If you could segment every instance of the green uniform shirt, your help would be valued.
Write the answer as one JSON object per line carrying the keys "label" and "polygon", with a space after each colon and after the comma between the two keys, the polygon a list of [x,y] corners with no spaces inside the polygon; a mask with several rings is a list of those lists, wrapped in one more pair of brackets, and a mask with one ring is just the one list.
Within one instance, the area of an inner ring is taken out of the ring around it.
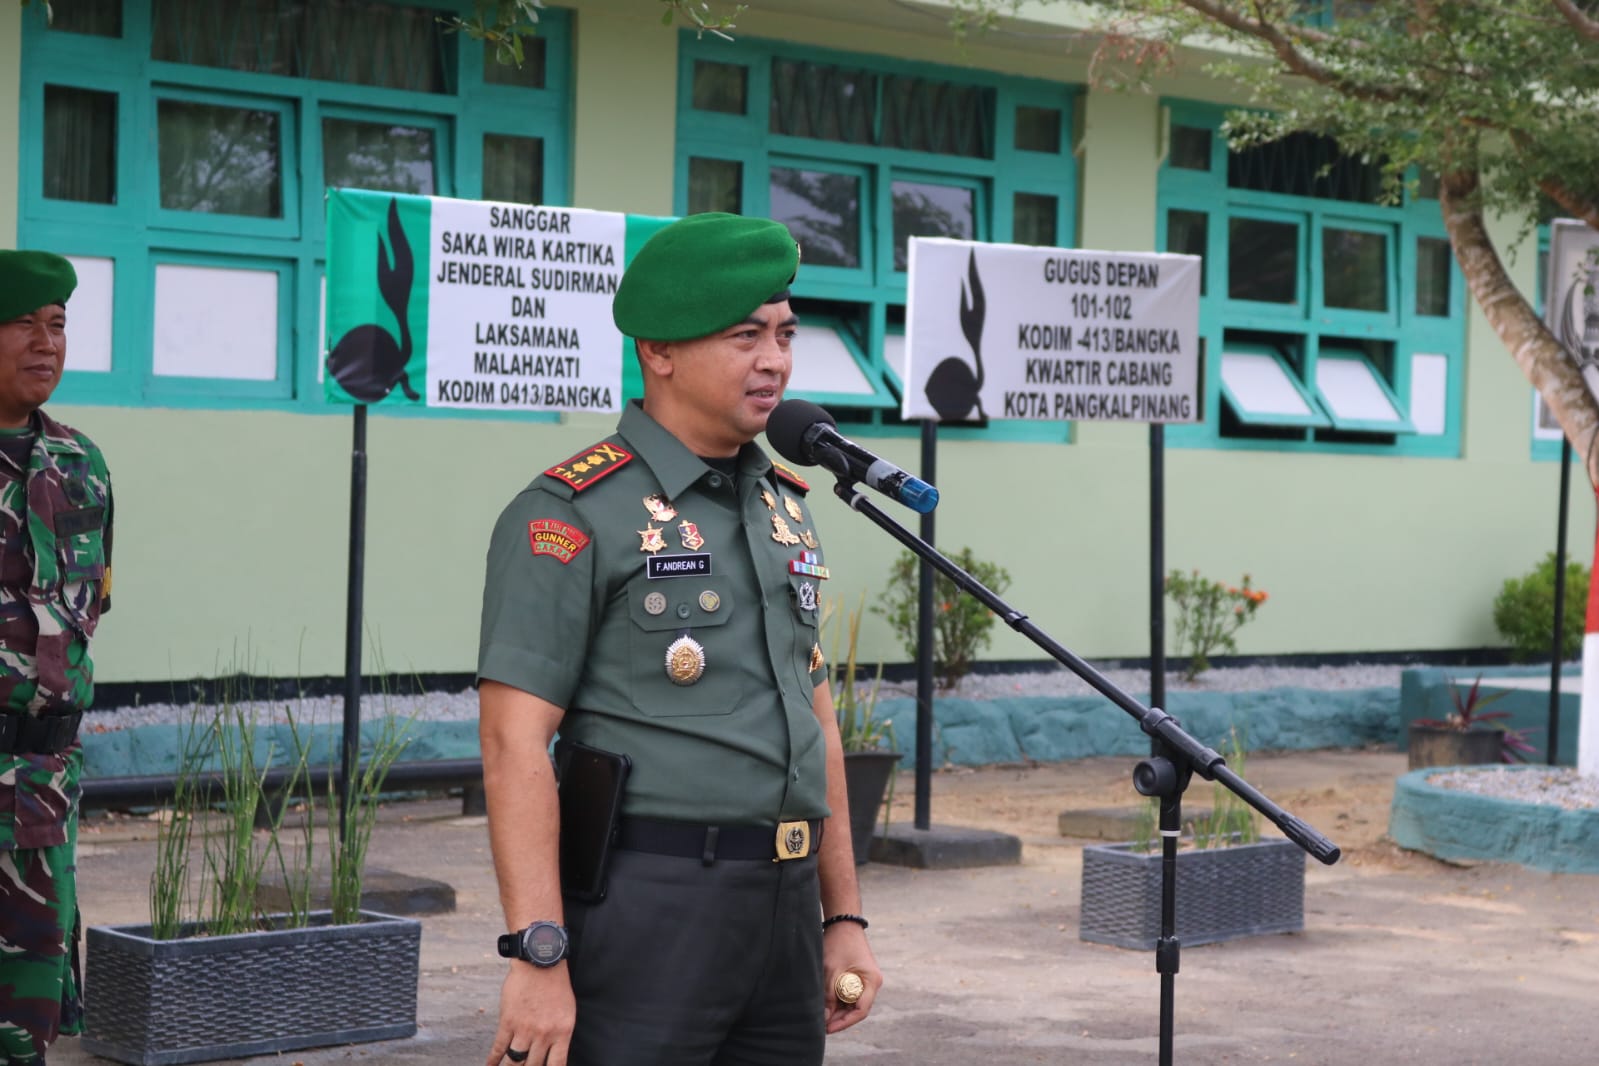
{"label": "green uniform shirt", "polygon": [[[505,509],[496,526],[489,551],[477,675],[524,690],[567,710],[561,735],[632,758],[624,810],[629,814],[727,826],[826,816],[824,746],[812,703],[814,688],[826,678],[819,645],[817,598],[825,571],[803,488],[778,473],[759,446],[748,444],[739,452],[737,485],[697,457],[634,403],[623,412],[616,435],[540,476]],[[683,680],[695,670],[698,648],[703,648],[704,672],[690,684],[675,683],[667,669],[673,645]]]}

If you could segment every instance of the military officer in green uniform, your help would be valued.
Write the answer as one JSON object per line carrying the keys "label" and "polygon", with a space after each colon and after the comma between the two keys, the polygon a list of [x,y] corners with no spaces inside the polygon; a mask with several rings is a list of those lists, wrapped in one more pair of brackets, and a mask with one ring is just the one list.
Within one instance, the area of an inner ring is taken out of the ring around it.
{"label": "military officer in green uniform", "polygon": [[[866,1017],[882,979],[867,941],[852,856],[839,738],[818,633],[817,590],[828,574],[802,480],[754,444],[788,382],[796,320],[787,299],[799,252],[785,226],[766,220],[707,213],[676,221],[647,241],[625,273],[614,302],[614,321],[635,342],[645,396],[625,409],[615,434],[548,468],[504,509],[489,546],[479,660],[481,734],[491,842],[507,928],[500,952],[511,959],[488,1065],[529,1060],[554,1066],[802,1066],[821,1063],[825,1037]],[[563,894],[557,872],[561,818],[548,745],[560,738],[630,759],[621,815],[600,901]]]}
{"label": "military officer in green uniform", "polygon": [[105,460],[88,437],[51,419],[41,408],[61,379],[66,353],[66,303],[78,280],[69,260],[40,251],[0,251],[0,1064],[43,1064],[47,1048],[59,1034],[81,1033],[82,1012],[77,975],[78,912],[74,869],[82,752],[77,740],[79,724],[94,695],[89,643],[102,612],[110,607],[111,495]]}

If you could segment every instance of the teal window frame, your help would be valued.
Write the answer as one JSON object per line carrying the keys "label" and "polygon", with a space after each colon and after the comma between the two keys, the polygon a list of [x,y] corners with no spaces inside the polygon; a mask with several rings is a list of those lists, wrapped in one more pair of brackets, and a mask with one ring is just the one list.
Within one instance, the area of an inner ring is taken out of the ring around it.
{"label": "teal window frame", "polygon": [[[490,84],[484,80],[483,44],[458,33],[447,37],[446,74],[453,70],[453,92],[431,93],[152,60],[151,0],[123,0],[123,36],[110,38],[52,31],[41,3],[23,7],[20,75],[18,245],[112,260],[113,292],[111,370],[73,370],[70,359],[55,401],[72,404],[348,413],[348,405],[327,403],[317,376],[325,343],[319,332],[325,227],[322,179],[321,120],[323,116],[431,127],[435,132],[435,179],[437,195],[479,198],[482,190],[482,137],[487,131],[544,140],[543,202],[569,205],[572,120],[572,12],[553,8],[543,11],[538,32],[547,40],[545,89]],[[158,262],[279,270],[279,374],[273,383],[154,375],[154,275]],[[283,221],[164,209],[159,206],[159,162],[154,139],[158,98],[276,109],[281,115]],[[117,97],[116,203],[100,204],[46,199],[43,186],[44,88],[46,84],[112,93]],[[374,411],[387,416],[549,422],[560,414],[379,406]],[[382,0],[397,6],[441,8],[470,14],[472,0]]]}
{"label": "teal window frame", "polygon": [[[301,231],[301,198],[299,194],[300,168],[293,166],[294,147],[298,140],[295,106],[287,99],[158,85],[153,87],[150,102],[156,141],[146,160],[148,186],[153,192],[149,206],[149,224],[152,229],[179,230],[236,235],[298,238]],[[160,105],[164,100],[241,110],[272,111],[279,115],[279,139],[278,154],[282,218],[270,218],[167,208],[161,205],[159,122]]]}
{"label": "teal window frame", "polygon": [[1220,350],[1223,360],[1228,353],[1269,358],[1306,406],[1306,413],[1301,415],[1284,412],[1249,411],[1218,372],[1218,382],[1223,397],[1231,403],[1239,419],[1247,424],[1274,427],[1325,427],[1331,425],[1331,419],[1324,411],[1315,394],[1301,381],[1297,372],[1288,363],[1282,352],[1273,346],[1256,343],[1234,341]]}
{"label": "teal window frame", "polygon": [[1316,393],[1335,429],[1351,432],[1388,433],[1415,433],[1415,427],[1405,413],[1408,406],[1401,402],[1380,371],[1364,352],[1347,346],[1325,342],[1317,347],[1316,362],[1318,375],[1322,362],[1345,361],[1355,363],[1363,368],[1399,417],[1392,421],[1371,420],[1339,415],[1319,381],[1319,377],[1314,379]]}
{"label": "teal window frame", "polygon": [[[1460,456],[1466,333],[1465,286],[1457,265],[1451,264],[1448,315],[1426,317],[1415,312],[1418,237],[1448,238],[1437,203],[1407,190],[1401,203],[1390,206],[1236,189],[1227,184],[1227,145],[1220,128],[1227,112],[1222,106],[1168,98],[1162,102],[1164,130],[1184,126],[1211,130],[1211,161],[1207,170],[1183,169],[1161,160],[1155,203],[1157,247],[1166,248],[1169,211],[1180,210],[1206,215],[1206,290],[1200,301],[1200,336],[1206,352],[1220,353],[1230,332],[1269,333],[1292,343],[1301,355],[1296,366],[1284,363],[1301,392],[1315,398],[1317,356],[1322,345],[1382,343],[1392,351],[1391,369],[1376,377],[1407,421],[1405,426],[1370,429],[1307,426],[1294,439],[1268,439],[1222,434],[1221,405],[1237,408],[1221,386],[1219,357],[1204,360],[1202,422],[1168,427],[1166,440],[1175,447],[1453,458]],[[1229,298],[1228,222],[1234,218],[1302,219],[1297,265],[1299,292],[1294,306]],[[1366,311],[1325,306],[1321,260],[1324,231],[1330,227],[1378,233],[1385,237],[1387,311]],[[1412,357],[1443,354],[1448,360],[1443,434],[1415,433],[1409,419]]]}
{"label": "teal window frame", "polygon": [[[689,210],[689,158],[701,157],[741,163],[741,211],[752,216],[770,214],[769,172],[774,165],[862,173],[862,267],[858,270],[802,264],[792,289],[804,330],[826,324],[838,333],[875,389],[871,401],[853,394],[791,393],[830,406],[850,433],[865,436],[908,436],[918,431],[898,418],[902,384],[883,357],[883,337],[901,331],[907,273],[894,269],[892,189],[896,179],[972,189],[976,240],[1008,242],[1013,238],[1013,196],[1019,191],[1056,198],[1056,239],[1061,247],[1074,245],[1078,210],[1078,168],[1072,152],[1080,86],[740,36],[734,44],[684,31],[679,40],[674,209],[680,216]],[[774,58],[834,65],[877,74],[925,77],[994,91],[993,158],[979,158],[771,133],[771,69]],[[697,59],[745,67],[746,111],[741,115],[692,108],[693,68]],[[940,436],[954,440],[1070,441],[1070,423],[994,420],[982,427],[939,427]],[[1053,109],[1061,115],[1058,153],[1015,148],[1015,110],[1019,105]],[[807,313],[806,300],[857,305],[862,314],[846,322],[821,308]]]}
{"label": "teal window frame", "polygon": [[838,317],[822,314],[810,314],[801,318],[796,344],[803,346],[803,336],[810,331],[828,331],[834,334],[855,363],[862,376],[871,388],[871,394],[818,390],[805,391],[804,397],[819,404],[859,407],[887,408],[898,406],[898,399],[885,385],[881,377],[873,372],[873,367],[855,328]]}

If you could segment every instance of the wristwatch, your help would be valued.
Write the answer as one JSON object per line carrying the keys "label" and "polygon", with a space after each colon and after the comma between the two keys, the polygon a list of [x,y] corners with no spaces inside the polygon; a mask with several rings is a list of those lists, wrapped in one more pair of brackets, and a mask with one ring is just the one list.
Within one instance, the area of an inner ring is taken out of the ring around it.
{"label": "wristwatch", "polygon": [[553,967],[567,957],[569,948],[569,938],[565,928],[554,921],[537,921],[520,931],[499,936],[497,941],[498,953],[501,957],[520,959],[542,968]]}

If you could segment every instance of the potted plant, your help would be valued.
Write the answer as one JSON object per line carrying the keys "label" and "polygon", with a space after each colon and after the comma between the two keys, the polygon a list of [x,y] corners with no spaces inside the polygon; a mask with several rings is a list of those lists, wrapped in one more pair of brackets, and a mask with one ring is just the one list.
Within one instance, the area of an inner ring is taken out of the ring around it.
{"label": "potted plant", "polygon": [[1479,674],[1465,695],[1451,679],[1448,689],[1454,709],[1447,717],[1414,719],[1408,727],[1408,753],[1410,769],[1438,766],[1474,765],[1521,761],[1534,749],[1527,739],[1528,729],[1507,727],[1508,712],[1483,709],[1506,694],[1503,690],[1485,695],[1481,691],[1482,678]]}
{"label": "potted plant", "polygon": [[[315,1046],[407,1037],[415,1035],[421,923],[360,910],[364,863],[385,775],[408,741],[405,725],[385,717],[356,781],[342,833],[333,770],[320,797],[310,762],[310,744],[289,716],[292,756],[287,766],[286,802],[276,802],[269,785],[275,746],[260,741],[252,719],[225,700],[213,716],[195,715],[184,737],[173,805],[161,817],[152,883],[150,924],[88,928],[85,1051],[117,1061],[142,1066],[213,1061]],[[316,853],[318,798],[325,817],[332,909],[310,910],[312,868]],[[285,913],[262,913],[255,894],[269,863],[280,870],[290,901]],[[284,846],[297,827],[298,842]]]}
{"label": "potted plant", "polygon": [[[834,642],[832,693],[844,756],[846,785],[849,802],[849,816],[856,864],[868,862],[878,815],[891,788],[894,772],[903,755],[896,748],[892,722],[875,716],[882,671],[881,663],[868,692],[863,697],[857,686],[857,640],[863,610],[850,611],[846,620],[847,650],[841,663],[836,634]],[[831,602],[824,611],[824,626],[834,613]]]}
{"label": "potted plant", "polygon": [[[1260,838],[1258,814],[1219,782],[1213,786],[1212,814],[1186,826],[1186,839],[1177,856],[1176,933],[1183,946],[1217,942],[1247,936],[1301,931],[1304,924],[1304,853],[1297,844],[1284,838]],[[1154,845],[1155,801],[1142,809],[1142,828],[1133,842],[1083,847],[1079,936],[1084,940],[1132,949],[1153,950],[1160,935],[1162,852]],[[1243,772],[1244,747],[1235,729],[1222,751],[1232,769]]]}

